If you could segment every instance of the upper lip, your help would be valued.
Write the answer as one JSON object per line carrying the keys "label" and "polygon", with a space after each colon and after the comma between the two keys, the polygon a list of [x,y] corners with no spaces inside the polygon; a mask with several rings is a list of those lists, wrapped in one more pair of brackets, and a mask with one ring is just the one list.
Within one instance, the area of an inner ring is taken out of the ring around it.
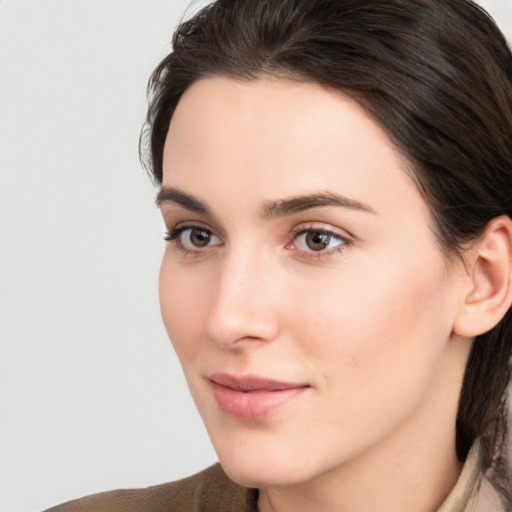
{"label": "upper lip", "polygon": [[224,373],[214,373],[209,376],[210,381],[225,387],[228,387],[237,391],[247,392],[252,391],[276,391],[299,388],[305,387],[309,387],[309,385],[304,383],[298,383],[286,382],[260,377],[248,375],[246,376],[235,376]]}

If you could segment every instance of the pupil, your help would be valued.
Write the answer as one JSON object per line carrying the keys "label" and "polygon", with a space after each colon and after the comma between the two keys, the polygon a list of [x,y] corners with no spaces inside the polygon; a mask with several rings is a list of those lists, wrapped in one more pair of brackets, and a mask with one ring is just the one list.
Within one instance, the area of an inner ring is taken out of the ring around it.
{"label": "pupil", "polygon": [[329,243],[330,238],[327,234],[319,232],[312,232],[307,234],[306,238],[306,242],[309,248],[316,251],[321,250],[327,247]]}
{"label": "pupil", "polygon": [[191,234],[191,240],[192,244],[198,247],[202,247],[206,246],[209,242],[211,237],[211,235],[208,231],[204,230],[193,230]]}

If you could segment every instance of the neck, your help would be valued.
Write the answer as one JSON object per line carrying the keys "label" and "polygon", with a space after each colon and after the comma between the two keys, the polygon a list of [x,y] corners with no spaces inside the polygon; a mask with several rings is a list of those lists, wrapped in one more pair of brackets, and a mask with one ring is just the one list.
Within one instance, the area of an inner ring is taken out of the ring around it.
{"label": "neck", "polygon": [[454,442],[448,439],[437,439],[437,450],[429,454],[417,446],[417,456],[411,459],[410,454],[392,443],[386,447],[381,447],[376,454],[369,452],[356,461],[352,461],[305,484],[281,488],[260,489],[259,512],[309,512],[313,510],[320,512],[357,512],[371,510],[382,512],[395,512],[400,511],[433,512],[437,510],[454,486],[461,471],[461,465],[455,455]]}
{"label": "neck", "polygon": [[413,510],[417,512],[436,512],[455,485],[463,467],[456,457],[455,442],[455,430],[456,416],[465,360],[461,361],[460,368],[454,368],[452,359],[450,368],[444,368],[454,381],[449,383],[444,379],[440,379],[441,385],[434,385],[424,403],[392,436],[381,440],[353,459],[309,481],[291,486],[260,489],[259,512],[356,512],[375,510],[382,512],[397,512]]}

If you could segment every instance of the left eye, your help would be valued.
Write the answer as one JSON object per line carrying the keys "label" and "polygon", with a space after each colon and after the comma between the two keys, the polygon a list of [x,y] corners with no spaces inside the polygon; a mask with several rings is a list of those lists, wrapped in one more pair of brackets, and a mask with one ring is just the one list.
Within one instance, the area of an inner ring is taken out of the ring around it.
{"label": "left eye", "polygon": [[298,250],[318,252],[335,248],[344,244],[345,240],[340,236],[333,233],[320,230],[309,230],[298,233],[295,243]]}

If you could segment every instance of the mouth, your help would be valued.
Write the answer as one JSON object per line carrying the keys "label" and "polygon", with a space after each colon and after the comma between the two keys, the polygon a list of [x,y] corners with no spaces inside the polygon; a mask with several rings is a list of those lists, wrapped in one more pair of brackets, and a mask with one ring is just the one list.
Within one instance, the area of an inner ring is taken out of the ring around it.
{"label": "mouth", "polygon": [[251,376],[236,377],[228,374],[216,373],[209,376],[209,380],[216,400],[221,410],[228,415],[239,420],[254,421],[261,420],[294,401],[311,386],[303,383],[292,383]]}

